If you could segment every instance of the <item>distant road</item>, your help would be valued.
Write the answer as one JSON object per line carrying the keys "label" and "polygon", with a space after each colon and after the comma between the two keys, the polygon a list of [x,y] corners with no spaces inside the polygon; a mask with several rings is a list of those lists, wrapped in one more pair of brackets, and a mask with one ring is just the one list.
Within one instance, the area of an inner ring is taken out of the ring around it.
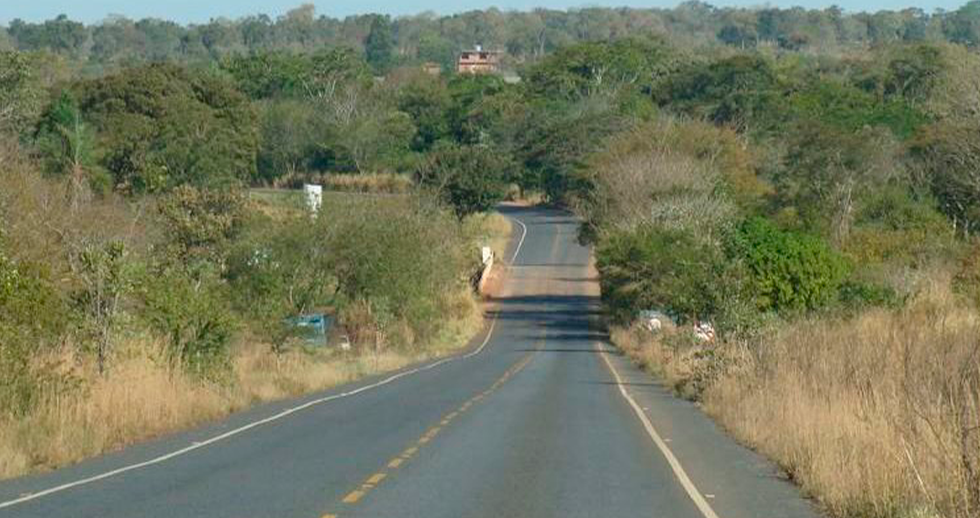
{"label": "distant road", "polygon": [[526,236],[494,305],[491,332],[475,339],[468,354],[297,400],[259,407],[206,427],[137,446],[52,473],[0,483],[0,516],[24,518],[136,518],[140,517],[305,518],[341,517],[442,518],[540,517],[791,518],[814,516],[808,503],[763,460],[727,438],[691,404],[675,399],[618,355],[600,352],[611,350],[597,325],[598,287],[589,266],[590,251],[576,242],[577,221],[562,212],[544,209],[504,207],[505,213],[526,225]]}

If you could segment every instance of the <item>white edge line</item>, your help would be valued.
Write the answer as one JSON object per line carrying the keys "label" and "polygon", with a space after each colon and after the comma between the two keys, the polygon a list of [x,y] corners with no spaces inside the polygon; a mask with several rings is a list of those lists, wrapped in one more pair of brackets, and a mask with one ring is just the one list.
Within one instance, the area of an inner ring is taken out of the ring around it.
{"label": "white edge line", "polygon": [[[0,509],[10,507],[70,489],[106,479],[132,471],[158,464],[227,439],[262,425],[277,421],[302,410],[338,399],[349,397],[390,383],[398,379],[434,368],[452,361],[467,359],[480,354],[485,348],[492,337],[497,321],[497,315],[494,315],[484,340],[478,348],[466,354],[442,359],[432,363],[395,374],[371,384],[348,391],[312,400],[305,403],[282,411],[273,415],[250,423],[203,441],[195,442],[188,446],[146,461],[126,466],[97,475],[29,494],[16,499],[0,503]],[[515,218],[509,218],[520,224],[524,230],[511,262],[517,258],[527,233],[527,227]]]}
{"label": "white edge line", "polygon": [[627,400],[647,432],[668,462],[674,474],[698,509],[705,518],[719,518],[716,513],[692,481],[677,458],[656,430],[652,423],[640,406],[626,390],[620,375],[610,360],[606,351],[596,342],[595,347],[614,377],[621,395]]}
{"label": "white edge line", "polygon": [[516,249],[510,261],[511,264],[513,265],[520,251],[526,237],[528,231],[527,227],[523,222],[516,218],[510,217],[511,220],[519,224],[522,228],[522,234]]}

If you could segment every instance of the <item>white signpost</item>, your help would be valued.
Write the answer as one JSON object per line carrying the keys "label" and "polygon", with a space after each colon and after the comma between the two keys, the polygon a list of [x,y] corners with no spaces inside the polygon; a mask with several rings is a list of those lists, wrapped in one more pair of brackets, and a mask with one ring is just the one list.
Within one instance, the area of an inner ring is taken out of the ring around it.
{"label": "white signpost", "polygon": [[304,184],[303,188],[306,200],[307,206],[313,215],[317,215],[322,204],[322,186],[309,184]]}

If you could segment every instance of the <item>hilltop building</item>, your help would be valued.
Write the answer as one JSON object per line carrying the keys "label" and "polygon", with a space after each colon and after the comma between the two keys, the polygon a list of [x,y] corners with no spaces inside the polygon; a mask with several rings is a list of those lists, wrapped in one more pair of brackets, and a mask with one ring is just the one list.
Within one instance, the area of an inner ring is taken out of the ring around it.
{"label": "hilltop building", "polygon": [[457,72],[462,73],[470,73],[474,74],[483,73],[495,73],[499,71],[499,61],[500,53],[496,51],[492,51],[484,50],[479,44],[473,50],[463,51],[459,56],[457,63]]}

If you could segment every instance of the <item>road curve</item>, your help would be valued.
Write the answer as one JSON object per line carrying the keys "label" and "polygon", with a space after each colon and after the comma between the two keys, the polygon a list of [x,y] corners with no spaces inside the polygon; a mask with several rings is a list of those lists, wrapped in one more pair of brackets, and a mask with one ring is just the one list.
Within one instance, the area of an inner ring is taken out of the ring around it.
{"label": "road curve", "polygon": [[733,443],[692,405],[676,399],[610,350],[597,324],[598,287],[590,266],[590,251],[576,242],[577,222],[565,213],[549,209],[505,207],[501,210],[524,224],[527,235],[491,308],[492,334],[475,339],[471,354],[395,377],[383,376],[302,399],[257,407],[216,424],[133,447],[54,472],[0,483],[0,517],[76,518],[193,517],[223,518],[422,517],[429,518],[534,517],[807,518],[815,516],[808,503],[763,459]]}

